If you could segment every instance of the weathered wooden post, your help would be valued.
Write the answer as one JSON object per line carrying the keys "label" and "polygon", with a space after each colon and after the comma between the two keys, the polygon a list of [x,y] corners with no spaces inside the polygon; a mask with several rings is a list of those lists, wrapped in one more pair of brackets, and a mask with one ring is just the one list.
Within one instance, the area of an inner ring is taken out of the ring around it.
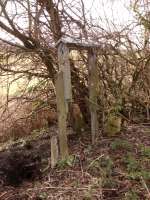
{"label": "weathered wooden post", "polygon": [[66,109],[67,109],[66,111],[68,112],[68,106],[69,102],[72,102],[72,94],[71,77],[71,73],[69,57],[69,49],[66,44],[60,41],[58,48],[58,55],[59,67],[59,71],[62,71],[63,72],[64,90],[64,96],[66,104]]}
{"label": "weathered wooden post", "polygon": [[69,58],[69,49],[88,49],[88,57],[89,79],[89,99],[90,103],[91,121],[92,142],[94,145],[95,141],[96,135],[98,131],[98,127],[97,110],[98,109],[97,104],[97,98],[98,76],[98,71],[96,61],[96,54],[94,50],[94,48],[100,47],[99,45],[95,44],[91,44],[83,43],[80,41],[64,39],[62,38],[57,42],[56,46],[58,50],[58,55],[59,71],[56,82],[56,95],[57,103],[58,117],[59,135],[58,133],[59,141],[59,147],[62,160],[68,156],[67,134],[67,118],[69,110],[69,104],[72,103],[72,97],[71,76],[71,72]]}
{"label": "weathered wooden post", "polygon": [[95,139],[98,132],[98,124],[97,109],[98,109],[97,105],[97,101],[98,83],[98,71],[96,53],[93,49],[89,49],[88,52],[88,61],[89,79],[89,98],[90,104],[91,122],[91,128],[92,140],[92,144],[96,143],[95,142]]}
{"label": "weathered wooden post", "polygon": [[64,86],[63,73],[62,71],[58,73],[55,86],[56,86],[56,97],[57,105],[58,121],[58,125],[59,131],[58,135],[59,141],[59,146],[61,158],[64,159],[68,156],[68,152],[67,135],[67,127],[66,122],[67,118],[66,103],[64,97]]}
{"label": "weathered wooden post", "polygon": [[60,41],[58,44],[58,54],[59,72],[56,81],[56,97],[57,103],[58,119],[59,135],[58,133],[59,140],[60,154],[62,159],[65,159],[68,155],[67,133],[67,124],[68,106],[69,102],[73,101],[72,100],[71,78],[70,64],[69,61],[69,49],[65,43],[63,43],[60,39]]}

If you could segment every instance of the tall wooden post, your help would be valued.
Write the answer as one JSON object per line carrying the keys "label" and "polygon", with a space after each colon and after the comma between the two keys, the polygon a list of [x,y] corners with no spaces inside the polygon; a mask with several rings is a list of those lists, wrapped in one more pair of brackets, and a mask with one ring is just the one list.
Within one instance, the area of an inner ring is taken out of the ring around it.
{"label": "tall wooden post", "polygon": [[73,101],[72,100],[72,96],[71,79],[71,74],[69,58],[69,49],[65,43],[61,42],[58,45],[58,55],[59,71],[58,76],[56,82],[56,94],[57,104],[58,116],[59,136],[59,142],[61,158],[64,159],[68,156],[68,152],[67,135],[67,124],[68,106],[69,102]]}
{"label": "tall wooden post", "polygon": [[57,76],[56,82],[55,87],[56,85],[56,97],[57,105],[58,121],[59,132],[58,136],[59,140],[60,154],[62,159],[64,159],[68,156],[68,152],[67,135],[67,127],[66,122],[67,118],[66,103],[64,97],[64,89],[63,82],[64,84],[63,76],[63,72],[59,72]]}
{"label": "tall wooden post", "polygon": [[64,96],[66,105],[67,113],[68,111],[68,103],[72,101],[72,95],[71,78],[71,73],[69,57],[69,49],[65,43],[60,43],[58,47],[58,55],[59,67],[59,71],[62,71],[63,73],[63,78],[64,84],[63,82],[64,88]]}
{"label": "tall wooden post", "polygon": [[88,61],[89,79],[89,98],[90,104],[91,122],[91,129],[92,139],[92,143],[93,145],[95,143],[95,139],[98,132],[98,125],[97,108],[98,110],[97,104],[97,100],[98,82],[98,69],[96,60],[96,54],[94,50],[92,49],[91,48],[88,52]]}

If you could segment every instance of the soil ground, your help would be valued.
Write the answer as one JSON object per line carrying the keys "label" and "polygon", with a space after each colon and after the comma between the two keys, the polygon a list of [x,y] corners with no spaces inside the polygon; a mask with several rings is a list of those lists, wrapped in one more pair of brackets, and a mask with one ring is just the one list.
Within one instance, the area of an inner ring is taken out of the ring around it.
{"label": "soil ground", "polygon": [[[89,133],[85,132],[82,136],[78,137],[75,135],[69,136],[70,157],[68,159],[59,161],[55,169],[50,169],[50,133],[49,132],[45,132],[38,134],[34,137],[30,137],[30,139],[21,139],[12,143],[1,144],[0,157],[0,200],[81,200],[146,200],[150,199],[150,125],[130,125],[126,130],[122,131],[119,136],[110,138],[99,136],[95,145],[91,147],[91,138]],[[50,131],[55,132],[56,126]]]}

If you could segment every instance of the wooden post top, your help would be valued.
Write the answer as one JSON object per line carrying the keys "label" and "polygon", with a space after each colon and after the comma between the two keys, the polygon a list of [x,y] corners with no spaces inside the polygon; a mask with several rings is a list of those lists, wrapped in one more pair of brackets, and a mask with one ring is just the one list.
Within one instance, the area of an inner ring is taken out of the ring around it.
{"label": "wooden post top", "polygon": [[65,44],[69,49],[74,50],[78,49],[83,50],[91,50],[89,49],[104,50],[106,47],[107,46],[103,43],[100,44],[94,41],[88,40],[72,39],[74,38],[68,37],[62,37],[62,38],[58,40],[55,46],[56,48],[61,44]]}

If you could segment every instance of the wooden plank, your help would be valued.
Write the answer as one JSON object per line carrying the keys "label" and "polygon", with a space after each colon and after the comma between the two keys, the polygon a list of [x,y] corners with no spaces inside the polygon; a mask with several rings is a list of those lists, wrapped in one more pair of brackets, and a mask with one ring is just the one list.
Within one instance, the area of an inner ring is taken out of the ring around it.
{"label": "wooden plank", "polygon": [[[71,37],[67,38],[62,38],[59,40],[57,42],[55,46],[56,48],[62,44],[66,45],[70,50],[87,50],[87,51],[91,49],[91,48],[96,50],[99,54],[100,55],[105,55],[103,54],[111,55],[113,53],[114,56],[114,53],[111,49],[112,49],[111,45],[105,44],[107,43],[98,42],[98,43],[94,41],[88,40],[90,41],[86,40],[85,41],[74,38],[70,38]],[[116,56],[117,54],[117,53],[115,54]]]}
{"label": "wooden plank", "polygon": [[88,40],[83,40],[85,41],[76,38],[66,37],[64,38],[60,38],[62,39],[58,40],[55,46],[56,47],[58,47],[60,44],[61,43],[68,45],[66,46],[72,49],[76,48],[81,49],[85,49],[83,50],[87,49],[87,50],[92,48],[99,49],[104,49],[102,48],[106,47],[106,43],[98,43],[94,41]]}
{"label": "wooden plank", "polygon": [[58,161],[58,155],[59,155],[58,151],[58,147],[57,136],[52,136],[51,141],[51,168],[54,168],[56,165]]}
{"label": "wooden plank", "polygon": [[95,142],[96,136],[98,132],[98,125],[97,108],[98,110],[97,103],[97,99],[98,83],[98,69],[96,61],[96,55],[95,51],[91,49],[91,50],[88,51],[88,62],[89,78],[89,98],[90,104],[91,120],[91,126],[92,140],[92,144],[96,143]]}
{"label": "wooden plank", "polygon": [[60,45],[58,47],[58,57],[59,67],[59,71],[62,71],[63,72],[64,88],[64,94],[66,102],[68,102],[72,101],[72,95],[71,78],[71,73],[69,57],[69,49],[66,44],[60,43]]}
{"label": "wooden plank", "polygon": [[58,119],[59,135],[58,133],[59,140],[60,154],[62,159],[64,159],[68,156],[68,152],[67,135],[67,127],[66,122],[67,118],[66,103],[64,97],[64,87],[63,72],[59,72],[57,77],[55,87],[56,85],[56,97],[57,105]]}

